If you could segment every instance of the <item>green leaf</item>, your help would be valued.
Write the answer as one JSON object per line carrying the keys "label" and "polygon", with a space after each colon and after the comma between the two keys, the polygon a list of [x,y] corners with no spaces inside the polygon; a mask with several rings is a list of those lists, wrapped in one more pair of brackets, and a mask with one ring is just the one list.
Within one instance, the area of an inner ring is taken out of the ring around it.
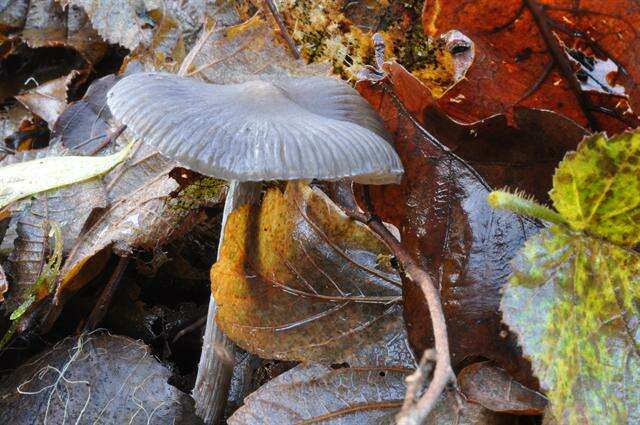
{"label": "green leaf", "polygon": [[575,230],[584,230],[619,244],[630,246],[640,243],[640,132],[626,133],[607,139],[604,134],[596,134],[583,140],[579,145],[576,152],[568,153],[557,169],[553,179],[553,188],[549,194],[556,209],[570,224]]}
{"label": "green leaf", "polygon": [[0,209],[18,200],[34,194],[40,192],[86,180],[105,173],[124,160],[130,152],[132,145],[130,144],[122,150],[112,155],[95,157],[75,156],[49,157],[14,164],[0,168]]}
{"label": "green leaf", "polygon": [[505,290],[501,306],[505,322],[516,332],[526,355],[531,359],[535,373],[548,393],[554,415],[560,423],[629,424],[640,422],[640,331],[638,327],[640,296],[640,256],[635,252],[598,239],[572,232],[560,226],[556,226],[529,239],[514,259],[512,277]]}

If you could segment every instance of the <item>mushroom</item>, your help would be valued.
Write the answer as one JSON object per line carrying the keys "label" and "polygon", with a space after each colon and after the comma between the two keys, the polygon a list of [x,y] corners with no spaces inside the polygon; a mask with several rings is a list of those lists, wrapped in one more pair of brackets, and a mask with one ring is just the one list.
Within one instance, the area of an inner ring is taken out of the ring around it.
{"label": "mushroom", "polygon": [[[122,79],[107,93],[108,104],[114,116],[146,143],[185,167],[206,175],[229,180],[230,186],[224,210],[222,235],[227,215],[241,204],[256,202],[260,191],[259,181],[309,179],[332,180],[347,178],[363,184],[398,183],[403,172],[401,161],[387,139],[387,134],[381,121],[373,109],[351,86],[340,80],[328,77],[276,77],[228,85],[216,85],[164,73],[138,73]],[[215,301],[211,298],[203,348],[194,395],[198,412],[207,424],[216,421],[224,403],[233,364],[232,354],[225,359],[223,347],[233,354],[233,345],[215,325]]]}

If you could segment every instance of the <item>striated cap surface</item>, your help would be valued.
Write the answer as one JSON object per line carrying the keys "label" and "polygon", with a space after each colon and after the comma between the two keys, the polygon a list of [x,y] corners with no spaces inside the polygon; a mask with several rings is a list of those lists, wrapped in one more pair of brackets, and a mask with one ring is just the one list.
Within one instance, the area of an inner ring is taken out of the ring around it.
{"label": "striated cap surface", "polygon": [[403,172],[401,161],[387,140],[387,135],[381,120],[370,106],[352,87],[340,80],[328,77],[279,78],[271,81],[256,80],[240,84],[216,85],[164,73],[137,73],[122,79],[108,93],[108,104],[114,116],[147,143],[152,145],[163,154],[200,173],[230,180],[249,181],[311,179],[333,180],[347,177],[364,184],[398,183]]}

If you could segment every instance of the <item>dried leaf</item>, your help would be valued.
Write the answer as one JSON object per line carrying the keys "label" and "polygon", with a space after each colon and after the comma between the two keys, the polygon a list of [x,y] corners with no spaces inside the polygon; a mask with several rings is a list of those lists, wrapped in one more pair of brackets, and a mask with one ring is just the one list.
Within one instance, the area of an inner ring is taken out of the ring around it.
{"label": "dried leaf", "polygon": [[130,146],[115,154],[99,157],[87,157],[71,156],[49,157],[13,164],[0,168],[0,209],[22,198],[41,192],[86,180],[105,173],[124,160],[129,154]]}
{"label": "dried leaf", "polygon": [[[6,144],[14,139],[16,132],[20,131],[25,122],[34,116],[23,106],[17,103],[5,109],[0,110],[0,142]],[[0,160],[4,157],[4,153],[0,151]]]}
{"label": "dried leaf", "polygon": [[[510,114],[514,105],[548,109],[558,112],[583,125],[591,124],[593,130],[604,129],[617,132],[628,126],[637,127],[640,102],[638,87],[640,76],[639,60],[636,54],[638,41],[637,29],[640,25],[640,8],[636,2],[629,0],[602,1],[592,0],[573,3],[562,0],[510,0],[499,2],[488,0],[476,0],[463,3],[430,1],[425,2],[423,25],[429,34],[433,35],[455,29],[462,31],[476,43],[477,60],[464,80],[437,102],[441,108],[454,118],[467,122],[479,120],[495,114],[504,113]],[[592,85],[597,85],[605,94],[592,92]],[[557,61],[562,61],[566,71],[561,72]],[[613,119],[609,115],[616,115],[620,120]]]}
{"label": "dried leaf", "polygon": [[27,362],[2,381],[0,388],[0,422],[18,425],[37,423],[66,423],[71,420],[80,423],[126,423],[137,424],[202,423],[194,413],[193,402],[189,397],[167,383],[171,373],[153,357],[145,344],[126,337],[95,333],[65,339],[43,354]]}
{"label": "dried leaf", "polygon": [[227,421],[232,425],[240,425],[278,423],[306,423],[355,424],[374,423],[388,414],[397,411],[402,404],[405,390],[404,378],[409,374],[410,370],[366,367],[333,369],[319,364],[309,366],[298,366],[276,377],[245,399],[245,404]]}
{"label": "dried leaf", "polygon": [[69,75],[52,80],[45,83],[16,96],[16,99],[29,109],[30,111],[39,116],[47,122],[51,130],[57,119],[67,106],[67,91],[69,86],[79,73],[73,70]]}
{"label": "dried leaf", "polygon": [[388,333],[395,335],[400,327],[399,306],[395,304],[400,294],[399,280],[396,273],[378,262],[378,255],[388,254],[387,248],[368,228],[347,218],[322,192],[310,188],[301,183],[290,183],[284,194],[275,188],[268,190],[260,207],[246,205],[229,215],[219,261],[212,268],[212,291],[218,305],[217,320],[222,330],[241,347],[266,358],[336,362],[348,361],[362,348],[379,344]]}
{"label": "dried leaf", "polygon": [[18,38],[26,42],[29,47],[34,48],[61,46],[73,49],[79,53],[86,61],[93,64],[99,61],[107,51],[107,45],[92,27],[87,16],[80,8],[72,6],[64,10],[57,0],[9,0],[0,11],[0,34],[5,34],[13,38]]}
{"label": "dried leaf", "polygon": [[[392,135],[395,147],[405,167],[405,174],[399,186],[390,185],[370,188],[373,209],[382,219],[395,225],[400,231],[403,243],[416,260],[431,274],[440,290],[449,336],[452,361],[454,365],[471,356],[480,356],[494,361],[526,385],[535,385],[528,363],[520,354],[515,337],[502,325],[499,311],[500,291],[510,272],[509,260],[528,235],[537,232],[538,225],[513,214],[491,210],[485,199],[490,190],[488,184],[469,165],[452,153],[417,123],[405,108],[389,83],[384,80],[379,82],[361,81],[357,86],[358,90],[380,113]],[[409,280],[403,286],[404,312],[411,344],[419,357],[425,349],[434,347],[428,309],[421,289]]]}
{"label": "dried leaf", "polygon": [[579,145],[577,151],[568,154],[559,165],[554,177],[554,186],[550,194],[556,209],[569,223],[574,229],[588,232],[622,245],[631,246],[640,243],[640,132],[622,134],[609,139],[603,134],[597,134],[586,139]]}
{"label": "dried leaf", "polygon": [[510,376],[501,368],[495,366],[488,362],[479,362],[466,367],[458,374],[457,381],[460,388],[467,400],[481,405],[494,412],[503,412],[524,415],[541,415],[544,411],[548,400],[541,394],[525,387]]}
{"label": "dried leaf", "polygon": [[258,14],[250,19],[239,24],[218,29],[214,28],[212,33],[208,36],[188,70],[188,74],[212,83],[221,84],[239,83],[256,79],[256,75],[262,78],[292,75],[297,76],[323,75],[328,73],[328,67],[324,65],[307,65],[302,61],[293,59],[290,52],[278,40],[271,26],[266,23]]}

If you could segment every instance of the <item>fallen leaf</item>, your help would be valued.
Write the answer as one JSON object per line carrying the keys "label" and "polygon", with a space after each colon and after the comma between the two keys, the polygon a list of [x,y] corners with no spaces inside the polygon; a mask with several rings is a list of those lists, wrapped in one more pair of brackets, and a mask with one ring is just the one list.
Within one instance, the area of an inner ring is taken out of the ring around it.
{"label": "fallen leaf", "polygon": [[221,28],[214,28],[203,44],[187,73],[208,82],[219,84],[226,84],[239,83],[259,78],[271,78],[279,76],[306,76],[328,74],[329,66],[314,64],[308,65],[300,60],[295,60],[285,46],[280,43],[270,25],[258,14],[245,21],[234,25]]}
{"label": "fallen leaf", "polygon": [[97,157],[63,156],[59,157],[47,157],[0,167],[0,208],[3,208],[13,202],[34,194],[86,180],[105,173],[124,160],[129,155],[130,146],[112,155]]}
{"label": "fallen leaf", "polygon": [[[385,121],[394,141],[394,145],[405,167],[405,174],[400,185],[370,187],[373,209],[383,220],[396,226],[400,230],[401,240],[410,253],[433,277],[436,285],[440,290],[449,336],[452,362],[455,366],[468,357],[481,356],[494,361],[526,385],[535,385],[528,362],[522,358],[514,336],[502,325],[499,311],[500,291],[510,273],[509,261],[528,235],[537,232],[538,226],[533,222],[509,213],[493,211],[486,201],[490,188],[481,176],[461,159],[452,153],[416,122],[386,81],[377,82],[363,81],[358,83],[357,89],[380,114]],[[421,290],[410,281],[405,281],[403,286],[404,312],[411,344],[418,358],[425,349],[434,347],[427,305]]]}
{"label": "fallen leaf", "polygon": [[[467,122],[476,121],[495,114],[505,113],[510,115],[513,106],[517,105],[553,110],[595,130],[619,131],[628,126],[637,127],[640,104],[638,84],[640,73],[637,44],[639,39],[637,29],[640,25],[640,9],[637,3],[629,0],[620,0],[604,2],[592,0],[575,3],[559,0],[510,0],[497,3],[489,0],[476,0],[459,4],[455,2],[426,1],[422,21],[428,33],[433,35],[455,29],[462,31],[474,41],[477,57],[466,78],[437,102],[441,108],[454,118]],[[607,94],[592,92],[593,84]],[[458,97],[464,98],[461,102],[453,102]],[[562,60],[564,70],[557,64]]]}
{"label": "fallen leaf", "polygon": [[143,424],[187,423],[194,424],[201,423],[194,412],[193,402],[190,397],[168,384],[170,371],[156,360],[145,344],[127,337],[96,333],[66,338],[51,349],[29,361],[5,378],[0,386],[0,422],[18,425],[36,423],[65,423],[68,419],[82,423],[94,423],[98,422]]}
{"label": "fallen leaf", "polygon": [[362,348],[374,346],[385,340],[387,334],[396,335],[402,327],[399,313],[400,281],[395,271],[378,262],[378,255],[388,254],[387,248],[368,228],[347,218],[322,192],[299,183],[290,183],[283,194],[276,188],[269,189],[259,207],[246,205],[229,215],[219,259],[211,271],[212,291],[218,305],[217,321],[223,331],[242,348],[266,358],[336,362],[350,361]]}
{"label": "fallen leaf", "polygon": [[467,401],[479,404],[492,411],[510,413],[520,415],[541,415],[544,411],[548,401],[542,394],[525,387],[514,379],[501,368],[497,367],[489,362],[479,362],[466,367],[457,374],[457,382]]}
{"label": "fallen leaf", "polygon": [[79,153],[88,154],[97,150],[102,146],[112,126],[112,116],[106,102],[106,93],[120,78],[112,74],[94,81],[89,87],[82,99],[68,106],[62,113],[52,129],[54,138],[59,138],[61,144]]}
{"label": "fallen leaf", "polygon": [[[0,109],[0,143],[2,143],[6,146],[11,146],[13,141],[15,139],[16,133],[20,131],[27,121],[33,118],[33,115],[22,105],[17,103],[7,108]],[[4,157],[5,153],[0,150],[0,161]]]}
{"label": "fallen leaf", "polygon": [[390,412],[395,413],[401,406],[404,398],[405,388],[404,378],[409,374],[411,370],[376,367],[346,368],[333,369],[329,367],[318,365],[298,366],[278,376],[247,397],[244,406],[239,409],[227,421],[232,425],[239,425],[277,423],[308,423],[353,424],[374,423]]}
{"label": "fallen leaf", "polygon": [[396,95],[418,123],[440,142],[471,166],[493,187],[513,187],[526,192],[542,202],[547,202],[553,173],[557,164],[567,151],[574,149],[588,132],[573,121],[551,111],[517,106],[513,108],[510,120],[505,114],[495,115],[473,123],[461,123],[451,118],[433,102],[430,94],[421,82],[399,64],[392,61],[384,64],[383,68],[386,73]]}
{"label": "fallen leaf", "polygon": [[69,75],[52,80],[15,96],[15,98],[32,112],[46,121],[50,129],[53,129],[55,122],[67,106],[67,91],[69,86],[79,73],[73,70]]}
{"label": "fallen leaf", "polygon": [[107,46],[91,25],[87,16],[80,8],[73,6],[64,9],[60,2],[53,0],[8,0],[0,11],[0,42],[3,35],[13,39],[23,41],[31,48],[35,49],[45,47],[63,47],[75,50],[89,63],[95,64],[107,53]]}
{"label": "fallen leaf", "polygon": [[[81,231],[82,227],[94,208],[104,208],[106,204],[106,194],[102,181],[96,178],[39,194],[17,214],[17,220],[16,227],[17,237],[14,242],[14,248],[8,259],[12,281],[12,287],[5,304],[7,309],[12,310],[22,303],[24,297],[35,283],[40,275],[48,257],[52,251],[53,242],[50,237],[49,232],[50,226],[54,224],[60,228],[64,240],[55,243],[62,243],[64,255],[69,253]],[[41,155],[50,155],[62,150],[54,146],[38,153]]]}

